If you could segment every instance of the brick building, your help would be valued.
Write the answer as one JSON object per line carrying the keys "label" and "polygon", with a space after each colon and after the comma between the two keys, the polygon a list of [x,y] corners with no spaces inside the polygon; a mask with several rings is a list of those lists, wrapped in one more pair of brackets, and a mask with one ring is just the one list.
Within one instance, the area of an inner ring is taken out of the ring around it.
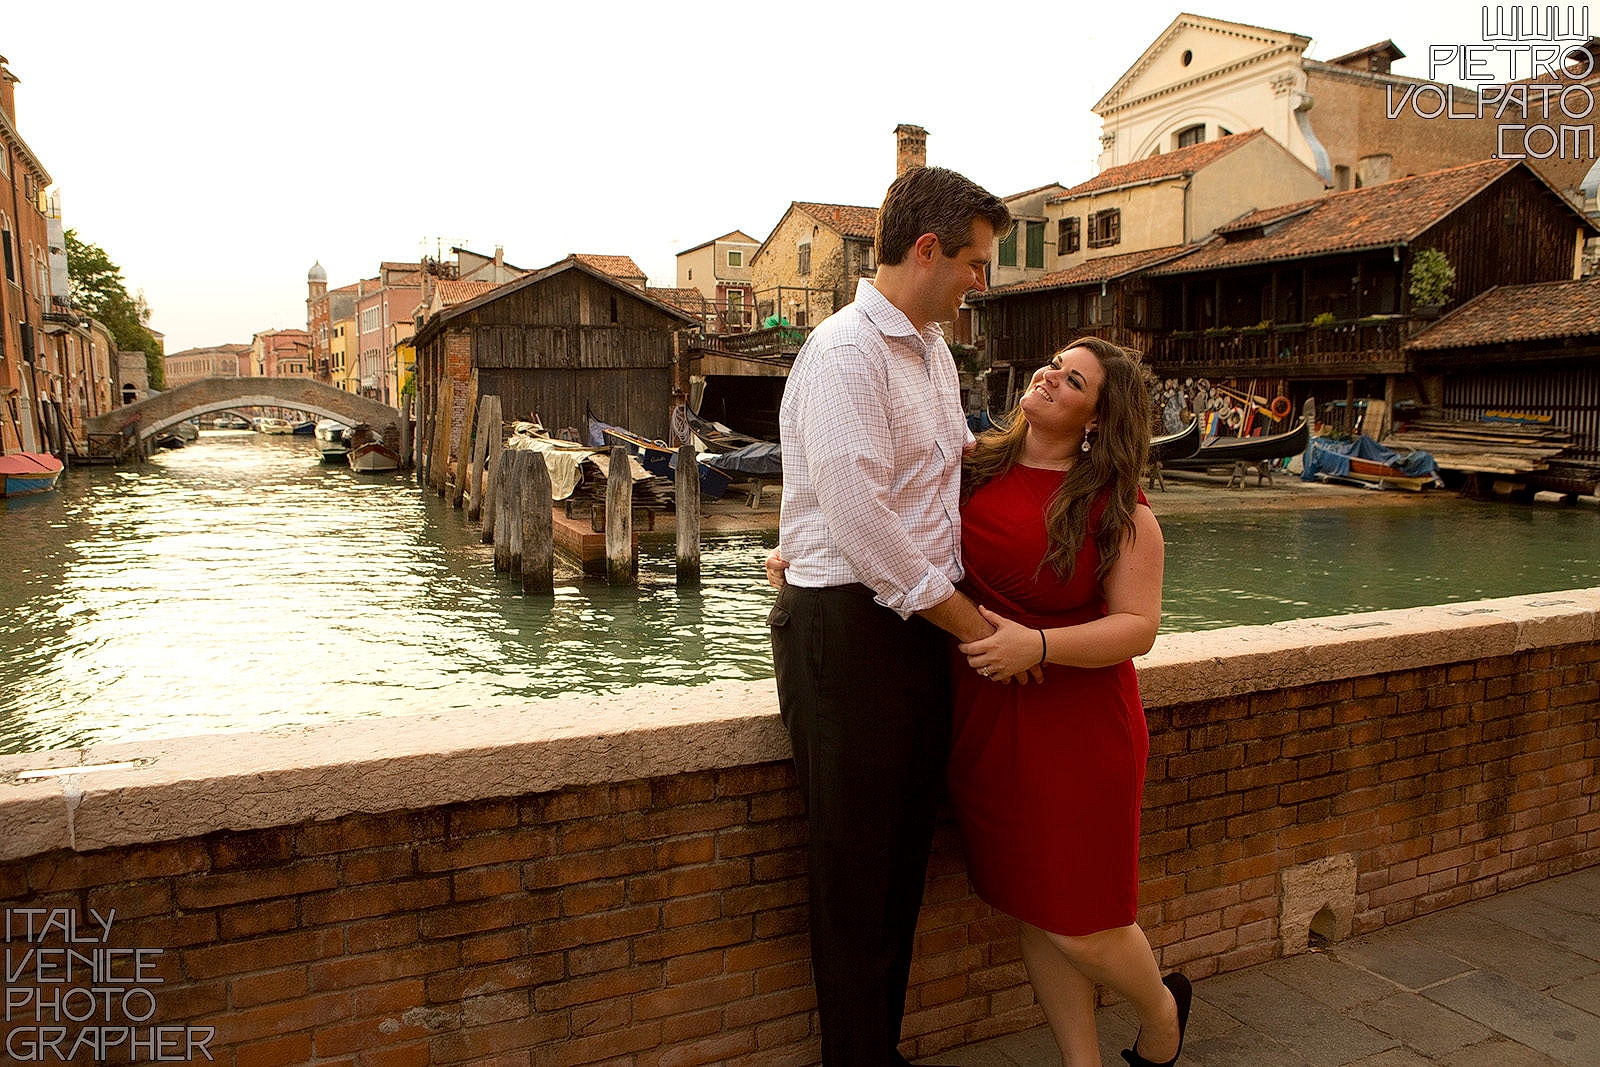
{"label": "brick building", "polygon": [[4,277],[0,284],[0,397],[7,409],[0,421],[0,451],[56,451],[62,447],[54,432],[56,412],[65,383],[65,370],[52,346],[44,344],[43,329],[47,310],[52,310],[48,249],[48,199],[45,191],[53,179],[18,132],[14,89],[20,79],[7,68],[5,58],[0,56],[0,240]]}

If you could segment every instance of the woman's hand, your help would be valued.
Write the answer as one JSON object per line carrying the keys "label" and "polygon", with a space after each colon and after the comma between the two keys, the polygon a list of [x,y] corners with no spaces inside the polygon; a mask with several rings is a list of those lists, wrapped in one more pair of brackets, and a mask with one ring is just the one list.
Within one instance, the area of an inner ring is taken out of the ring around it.
{"label": "woman's hand", "polygon": [[996,681],[1016,681],[1023,685],[1031,678],[1042,682],[1043,675],[1041,657],[1041,631],[1023,626],[979,605],[978,610],[985,619],[995,626],[995,632],[986,638],[959,645],[959,651],[966,655],[969,665],[989,679]]}
{"label": "woman's hand", "polygon": [[779,548],[775,547],[766,559],[765,568],[767,579],[770,585],[776,588],[782,588],[785,583],[784,571],[789,565],[787,561],[783,559],[779,553]]}

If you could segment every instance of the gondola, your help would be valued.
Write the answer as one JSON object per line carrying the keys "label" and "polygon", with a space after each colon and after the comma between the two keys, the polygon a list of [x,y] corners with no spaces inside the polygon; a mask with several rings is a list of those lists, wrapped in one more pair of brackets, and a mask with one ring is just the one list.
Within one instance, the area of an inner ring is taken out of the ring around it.
{"label": "gondola", "polygon": [[1214,466],[1225,466],[1237,463],[1255,463],[1285,458],[1304,452],[1310,440],[1310,423],[1303,418],[1294,428],[1283,433],[1256,437],[1218,437],[1201,445],[1195,453],[1187,458],[1171,461],[1163,460],[1163,465],[1173,469],[1198,470]]}
{"label": "gondola", "polygon": [[1183,429],[1174,433],[1152,438],[1150,445],[1149,458],[1152,462],[1166,463],[1191,457],[1199,450],[1202,441],[1199,419],[1190,421]]}

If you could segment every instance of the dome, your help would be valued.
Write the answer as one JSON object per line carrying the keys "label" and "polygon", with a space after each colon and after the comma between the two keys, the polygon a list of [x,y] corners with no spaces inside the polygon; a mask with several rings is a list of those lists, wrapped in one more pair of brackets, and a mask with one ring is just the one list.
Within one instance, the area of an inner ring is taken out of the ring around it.
{"label": "dome", "polygon": [[326,283],[327,279],[327,274],[324,268],[320,264],[318,260],[308,272],[307,279],[309,283]]}

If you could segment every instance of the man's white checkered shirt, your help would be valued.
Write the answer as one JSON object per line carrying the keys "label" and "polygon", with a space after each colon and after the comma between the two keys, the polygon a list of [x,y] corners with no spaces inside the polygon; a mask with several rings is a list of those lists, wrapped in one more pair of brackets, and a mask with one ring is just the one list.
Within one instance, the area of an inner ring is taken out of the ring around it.
{"label": "man's white checkered shirt", "polygon": [[819,324],[795,359],[779,410],[784,473],[779,550],[789,564],[784,580],[804,588],[864,583],[875,592],[877,601],[905,617],[946,600],[963,574],[960,553],[959,479],[962,450],[972,439],[961,408],[956,368],[939,326],[930,324],[920,331],[866,280],[859,281],[855,301]]}

